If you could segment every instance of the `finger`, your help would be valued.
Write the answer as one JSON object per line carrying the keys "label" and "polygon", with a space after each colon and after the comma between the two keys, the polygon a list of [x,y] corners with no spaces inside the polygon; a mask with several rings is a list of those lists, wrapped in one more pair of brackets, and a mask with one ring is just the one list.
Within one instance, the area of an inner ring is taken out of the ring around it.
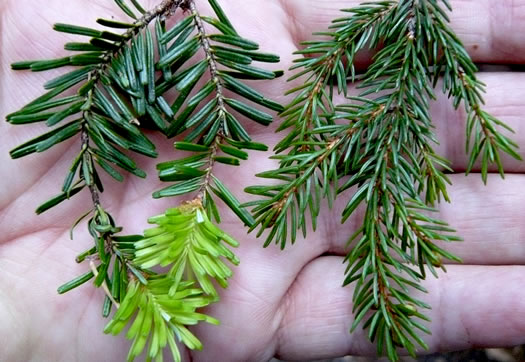
{"label": "finger", "polygon": [[[525,61],[525,44],[522,40],[522,35],[525,30],[525,24],[522,20],[525,15],[525,8],[520,2],[509,0],[494,1],[488,0],[451,0],[453,10],[450,15],[452,27],[458,35],[475,61],[479,62],[500,63],[520,63]],[[282,2],[295,25],[294,36],[297,45],[302,41],[312,38],[311,32],[324,31],[333,19],[341,16],[339,9],[354,7],[363,2],[359,0],[348,1],[344,0],[291,0]]]}
{"label": "finger", "polygon": [[[525,194],[522,190],[525,182],[525,175],[509,175],[504,181],[497,175],[490,176],[487,185],[483,184],[479,176],[475,174],[468,177],[460,175],[450,175],[453,185],[449,188],[451,203],[442,202],[438,206],[439,212],[431,215],[448,223],[457,230],[458,235],[464,238],[464,242],[444,243],[437,244],[463,259],[464,264],[505,265],[518,264],[525,265],[525,224],[523,220],[525,213]],[[351,192],[341,196],[330,216],[323,218],[323,222],[320,226],[317,237],[325,242],[329,252],[338,255],[346,255],[347,249],[346,244],[350,235],[361,226],[364,208],[360,208],[344,225],[340,224],[342,210],[351,196]]]}
{"label": "finger", "polygon": [[[420,353],[465,349],[476,347],[498,347],[519,345],[525,342],[525,289],[520,287],[524,282],[525,266],[504,267],[451,266],[448,273],[440,275],[439,279],[429,279],[423,283],[430,292],[422,298],[434,308],[425,313],[434,321],[427,326],[432,332],[432,336],[422,336],[429,347],[429,351],[419,350]],[[284,304],[285,309],[278,335],[278,345],[276,355],[284,359],[317,359],[348,355],[375,355],[375,348],[367,339],[363,330],[358,328],[353,334],[348,333],[353,320],[351,312],[352,287],[341,288],[345,268],[340,257],[322,257],[309,264],[298,277]]]}

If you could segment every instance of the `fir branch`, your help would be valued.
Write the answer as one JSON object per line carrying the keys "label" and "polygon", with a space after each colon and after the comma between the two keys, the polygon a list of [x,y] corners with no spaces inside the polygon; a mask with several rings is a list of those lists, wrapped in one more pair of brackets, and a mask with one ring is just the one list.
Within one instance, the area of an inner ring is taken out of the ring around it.
{"label": "fir branch", "polygon": [[[210,0],[218,19],[204,17],[200,15],[193,1],[184,2],[184,7],[188,10],[187,17],[181,20],[170,29],[157,21],[156,29],[160,57],[154,68],[163,71],[163,79],[158,80],[154,90],[156,98],[173,88],[180,92],[171,107],[164,104],[162,112],[172,120],[166,131],[168,137],[188,132],[184,141],[175,143],[175,149],[192,152],[193,156],[158,164],[160,180],[177,182],[153,194],[155,198],[185,195],[191,193],[198,194],[194,199],[149,220],[158,226],[146,231],[141,239],[133,243],[133,257],[131,261],[140,272],[156,266],[169,267],[169,272],[164,276],[168,297],[176,297],[179,290],[190,282],[207,297],[205,306],[218,301],[218,294],[211,280],[215,280],[222,287],[227,287],[227,280],[233,273],[221,259],[225,259],[235,265],[239,263],[237,257],[220,242],[224,241],[234,248],[238,243],[210,222],[211,216],[220,223],[220,215],[213,196],[218,197],[237,214],[246,225],[253,223],[251,216],[228,189],[214,174],[214,166],[218,163],[238,166],[241,160],[246,160],[248,155],[243,149],[266,150],[265,146],[252,142],[248,134],[230,110],[235,110],[253,120],[265,124],[271,121],[271,116],[249,105],[226,97],[224,91],[228,89],[255,103],[270,109],[279,110],[283,108],[235,78],[242,76],[264,79],[274,79],[278,74],[249,66],[252,60],[275,62],[280,58],[269,54],[256,52],[258,45],[239,36],[216,1]],[[195,336],[187,339],[183,328],[176,335],[189,349],[202,348]],[[141,353],[148,334],[143,333],[143,339],[136,339],[130,351],[131,359]],[[207,69],[211,78],[198,91],[193,89],[205,75]],[[222,34],[207,34],[204,21],[218,28]],[[204,59],[188,65],[200,48],[204,54]],[[175,359],[180,358],[177,349],[170,345]],[[120,319],[120,308],[111,324]],[[186,317],[185,324],[198,323]],[[149,286],[152,277],[148,277],[144,285]],[[151,332],[151,337],[154,341],[156,332]],[[215,95],[213,99],[205,100],[211,95]],[[153,357],[154,353],[150,349],[149,356]],[[145,313],[141,307],[138,313]]]}
{"label": "fir branch", "polygon": [[[253,219],[229,190],[214,174],[214,166],[218,163],[238,166],[241,160],[246,160],[248,155],[243,149],[268,149],[263,145],[252,142],[247,133],[229,109],[233,109],[258,122],[269,123],[271,116],[241,102],[227,98],[223,92],[227,88],[253,102],[271,109],[282,109],[279,105],[267,99],[259,93],[235,79],[239,74],[266,79],[275,78],[276,74],[253,67],[243,61],[255,59],[275,62],[279,57],[256,52],[258,45],[239,36],[216,1],[210,0],[218,19],[208,18],[201,16],[192,0],[184,3],[189,12],[186,18],[181,20],[170,29],[166,29],[161,23],[156,25],[161,56],[154,68],[163,70],[164,79],[157,83],[155,90],[156,95],[160,95],[174,87],[179,91],[178,97],[165,113],[171,113],[172,121],[166,132],[171,137],[188,131],[184,141],[174,143],[176,150],[193,152],[192,156],[177,160],[162,163],[158,165],[160,179],[176,183],[154,193],[155,198],[185,195],[195,192],[197,197],[148,220],[157,226],[144,232],[144,236],[134,244],[133,262],[143,270],[154,267],[169,267],[169,272],[165,276],[161,276],[165,298],[175,299],[186,286],[194,285],[194,291],[205,296],[197,307],[203,307],[219,300],[212,279],[225,288],[232,272],[223,259],[237,266],[239,260],[222,242],[234,247],[239,244],[210,221],[213,216],[220,223],[220,215],[214,199],[214,194],[234,211],[246,225],[251,225]],[[202,348],[201,344],[184,326],[210,319],[194,312],[195,306],[187,300],[179,305],[190,313],[179,321],[184,311],[161,313],[179,338],[189,349]],[[136,335],[133,324],[127,337],[135,339],[128,358],[132,359],[141,353],[147,340],[151,338],[149,358],[154,358],[167,343],[156,345],[159,326],[152,331]],[[130,314],[120,314],[127,302],[127,298],[106,330],[116,334],[129,322]],[[156,314],[156,309],[140,304],[135,322],[143,315]],[[180,361],[180,355],[170,336],[167,340],[175,360]],[[204,22],[212,24],[220,30],[222,34],[207,34]],[[194,88],[204,76],[207,69],[211,78],[195,93]],[[200,48],[204,54],[204,59],[186,67]],[[155,299],[155,295],[146,293],[151,283],[149,278],[141,298]],[[227,68],[234,69],[236,73],[228,72]],[[211,95],[215,96],[210,100],[205,99]],[[215,42],[226,44],[219,46]]]}
{"label": "fir branch", "polygon": [[[13,158],[23,157],[35,152],[41,152],[80,133],[81,151],[75,158],[64,183],[62,194],[48,201],[38,208],[38,213],[48,210],[87,187],[90,192],[93,205],[92,211],[80,218],[75,225],[88,215],[93,215],[88,222],[88,229],[95,242],[95,246],[77,257],[77,262],[89,261],[91,271],[59,287],[58,291],[62,294],[75,288],[94,278],[95,286],[102,287],[106,294],[103,309],[103,317],[109,317],[113,304],[118,310],[116,319],[124,309],[129,311],[130,293],[136,291],[138,281],[145,286],[154,275],[151,271],[142,268],[136,260],[136,244],[143,236],[117,236],[123,229],[116,226],[112,217],[102,207],[99,193],[104,190],[95,166],[95,162],[115,179],[122,182],[122,176],[109,164],[114,164],[141,177],[145,175],[134,162],[116,147],[127,149],[152,157],[156,156],[154,145],[138,130],[139,119],[147,114],[156,121],[157,110],[170,111],[162,97],[155,94],[155,67],[153,38],[148,26],[153,20],[170,16],[177,7],[182,7],[183,1],[165,0],[152,11],[143,11],[138,2],[133,1],[135,8],[143,15],[139,17],[122,1],[116,1],[125,13],[137,20],[132,23],[123,23],[99,18],[98,23],[107,27],[127,30],[121,34],[91,29],[65,24],[56,24],[54,28],[58,31],[91,37],[90,43],[69,43],[64,46],[66,50],[79,51],[84,53],[56,60],[15,63],[12,69],[28,69],[39,71],[70,65],[82,67],[46,83],[45,87],[52,90],[17,112],[7,116],[8,121],[14,124],[22,124],[45,120],[50,128],[72,115],[78,119],[24,144],[11,152]],[[178,354],[173,332],[191,348],[199,348],[200,344],[185,328],[183,324],[194,324],[186,318],[195,318],[198,314],[190,313],[183,320],[176,321],[182,316],[171,316],[165,310],[161,315],[172,330],[152,355],[161,359],[162,349],[168,342],[174,354]],[[196,304],[191,298],[186,300],[182,310],[187,310],[188,306],[200,307],[211,303],[206,297]],[[136,338],[129,355],[131,360],[143,350]],[[56,99],[56,97],[75,86],[79,95]],[[184,290],[189,284],[182,281],[180,289]],[[192,290],[191,295],[199,295],[200,291]],[[53,114],[40,112],[53,109]],[[149,295],[145,292],[138,296],[143,298]],[[178,288],[171,296],[176,299]],[[159,128],[163,128],[160,122],[156,122]],[[193,321],[203,320],[201,316]]]}
{"label": "fir branch", "polygon": [[[170,47],[158,62],[158,68],[169,67],[175,72],[174,76],[158,85],[157,89],[161,93],[174,86],[180,93],[171,107],[174,117],[167,131],[168,136],[174,136],[185,133],[184,141],[175,143],[175,149],[193,152],[194,156],[158,164],[160,180],[178,182],[154,193],[154,198],[177,196],[196,192],[196,200],[200,200],[207,211],[209,217],[215,217],[216,221],[221,221],[214,199],[215,195],[228,205],[246,225],[251,225],[253,220],[248,212],[241,207],[238,200],[214,174],[214,169],[217,163],[238,166],[241,160],[247,160],[248,154],[242,149],[253,149],[266,150],[265,146],[252,142],[249,135],[232,111],[237,112],[256,122],[266,125],[271,122],[272,116],[256,108],[250,104],[226,97],[225,91],[229,90],[248,101],[272,110],[281,111],[282,107],[242,82],[241,78],[273,79],[280,74],[257,68],[251,65],[252,61],[271,62],[279,62],[279,56],[258,52],[259,44],[239,36],[216,1],[209,0],[218,18],[212,18],[201,15],[193,1],[188,1],[189,14],[172,28],[167,30],[159,41]],[[205,58],[185,67],[196,55],[200,48]],[[210,76],[199,90],[193,91],[199,81],[205,77],[206,70]],[[219,30],[218,34],[208,33],[205,23],[209,24]]]}

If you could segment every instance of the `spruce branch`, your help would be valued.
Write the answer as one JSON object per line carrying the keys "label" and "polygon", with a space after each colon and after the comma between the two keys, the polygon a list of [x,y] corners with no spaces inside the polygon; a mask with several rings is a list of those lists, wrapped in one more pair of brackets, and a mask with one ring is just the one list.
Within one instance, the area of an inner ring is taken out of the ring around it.
{"label": "spruce branch", "polygon": [[288,227],[290,231],[292,244],[297,239],[296,230],[301,229],[305,237],[307,226],[305,215],[308,205],[310,209],[312,228],[316,229],[316,219],[320,211],[319,206],[321,195],[333,200],[334,189],[330,187],[330,183],[337,183],[339,158],[338,152],[349,141],[351,134],[350,129],[330,138],[326,138],[326,142],[301,142],[301,145],[309,146],[309,151],[304,151],[295,155],[277,156],[281,163],[295,163],[294,165],[260,173],[257,177],[284,180],[288,183],[271,186],[256,186],[246,188],[246,192],[257,195],[262,195],[268,198],[244,204],[244,207],[256,206],[252,210],[255,220],[249,231],[261,226],[257,236],[261,236],[265,229],[271,228],[265,243],[266,248],[274,239],[284,250],[288,237]]}
{"label": "spruce branch", "polygon": [[[352,332],[360,325],[368,329],[368,337],[377,343],[378,354],[385,354],[392,360],[399,360],[397,346],[414,356],[418,348],[427,348],[419,332],[430,333],[420,321],[429,321],[423,310],[431,307],[410,295],[413,288],[425,292],[421,284],[428,270],[437,276],[436,269],[444,267],[444,260],[461,261],[436,243],[461,241],[447,224],[431,216],[436,210],[432,207],[442,199],[449,201],[447,185],[451,183],[445,172],[451,171],[450,162],[435,152],[434,146],[437,142],[430,113],[430,101],[436,98],[434,90],[439,80],[443,80],[443,91],[451,97],[456,108],[463,102],[467,113],[467,150],[471,153],[468,174],[481,154],[481,177],[486,181],[489,164],[495,163],[503,176],[500,151],[519,159],[514,142],[498,130],[496,126],[509,130],[508,126],[481,109],[484,85],[475,78],[476,68],[460,41],[448,25],[448,17],[437,0],[418,1],[406,0],[368,3],[342,11],[350,15],[333,20],[328,32],[316,33],[329,39],[304,42],[306,48],[296,53],[309,56],[297,59],[292,69],[301,69],[291,79],[304,79],[304,84],[289,91],[296,96],[281,115],[285,118],[279,129],[290,131],[275,148],[277,153],[288,153],[272,157],[280,161],[278,169],[261,173],[259,177],[277,180],[277,185],[248,187],[246,191],[260,198],[243,206],[254,206],[252,213],[256,221],[250,230],[259,227],[258,237],[268,230],[265,247],[274,241],[284,248],[288,240],[295,241],[298,228],[306,237],[307,226],[305,215],[308,207],[314,231],[322,199],[327,197],[330,208],[336,196],[351,188],[355,190],[342,213],[343,223],[363,204],[365,209],[361,227],[349,238],[344,285],[355,283]],[[353,62],[357,51],[367,48],[376,49],[381,45],[366,72],[357,78]],[[347,81],[358,81],[359,96],[349,97]],[[346,96],[347,102],[339,106],[333,106],[335,93]]]}
{"label": "spruce branch", "polygon": [[466,153],[470,155],[466,171],[468,175],[473,169],[477,161],[481,159],[481,171],[482,179],[486,184],[489,166],[493,164],[497,166],[500,175],[504,178],[504,172],[500,154],[503,152],[520,161],[521,157],[517,152],[518,146],[511,138],[500,132],[501,128],[513,134],[515,132],[503,122],[482,109],[484,104],[483,97],[485,90],[485,84],[478,80],[475,74],[478,69],[466,52],[461,41],[450,27],[447,14],[441,10],[438,3],[434,0],[422,5],[424,10],[432,17],[431,29],[436,35],[436,41],[444,54],[432,53],[432,58],[436,64],[434,72],[434,87],[441,76],[443,92],[453,99],[453,104],[456,109],[463,105],[467,115],[466,134]]}

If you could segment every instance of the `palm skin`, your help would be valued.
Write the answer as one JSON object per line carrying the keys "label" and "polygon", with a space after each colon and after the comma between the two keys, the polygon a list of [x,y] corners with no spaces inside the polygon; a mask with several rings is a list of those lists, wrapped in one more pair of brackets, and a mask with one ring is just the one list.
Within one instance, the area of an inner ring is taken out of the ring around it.
{"label": "palm skin", "polygon": [[[67,235],[75,218],[91,208],[88,192],[38,217],[31,211],[43,200],[57,193],[72,159],[79,148],[79,139],[71,140],[43,154],[16,161],[9,160],[8,150],[42,131],[44,126],[13,127],[3,122],[0,126],[0,156],[2,187],[0,202],[0,361],[119,361],[125,358],[129,342],[100,333],[106,322],[99,314],[103,293],[87,285],[63,296],[56,295],[57,286],[86,271],[87,266],[74,264],[74,257],[93,242],[81,223],[72,242]],[[236,253],[241,260],[228,289],[221,292],[221,301],[206,312],[221,320],[221,327],[201,325],[194,330],[205,346],[203,352],[185,352],[185,358],[200,361],[265,361],[276,355],[286,359],[307,360],[351,354],[374,354],[374,348],[359,330],[350,336],[352,287],[342,288],[344,244],[359,221],[358,215],[340,226],[338,205],[333,212],[324,212],[318,231],[281,252],[277,247],[261,248],[262,241],[246,234],[240,223],[225,209],[223,227],[242,243]],[[466,179],[461,173],[467,164],[464,152],[464,114],[451,108],[442,96],[433,109],[442,154],[451,159],[457,175],[451,175],[454,185],[450,190],[453,204],[440,205],[440,217],[451,223],[466,240],[447,248],[464,259],[464,265],[448,265],[448,273],[426,283],[430,293],[424,297],[434,308],[431,312],[433,335],[425,337],[432,351],[457,349],[475,346],[501,346],[525,343],[525,202],[523,164],[505,158],[508,177],[504,182],[496,175],[489,177],[489,187],[484,187],[476,174]],[[62,53],[61,44],[71,37],[52,32],[50,24],[58,21],[90,26],[97,17],[118,14],[112,2],[76,0],[65,5],[60,0],[51,0],[44,5],[32,0],[19,1],[10,0],[0,3],[0,119],[42,93],[41,84],[53,74],[14,73],[8,68],[12,61],[57,57]],[[246,1],[222,1],[226,11],[242,35],[260,42],[262,49],[282,55],[280,67],[286,69],[293,59],[291,54],[312,31],[324,29],[340,8],[356,5],[359,1],[300,0]],[[525,30],[523,1],[458,1],[454,1],[453,25],[465,42],[475,61],[525,64],[525,45],[518,36]],[[155,175],[155,164],[160,161],[138,157],[139,163],[149,176],[146,181],[129,176],[122,185],[104,177],[107,191],[101,196],[103,205],[129,233],[138,233],[147,227],[145,220],[181,200],[152,201],[151,192],[161,186]],[[525,132],[521,132],[524,111],[525,77],[519,73],[484,73],[479,76],[488,86],[486,109],[510,124],[517,132],[515,138],[521,146],[525,146]],[[274,166],[265,153],[254,153],[239,170],[217,168],[217,175],[244,201],[242,190],[245,186],[261,183],[251,175]],[[290,85],[281,80],[257,85],[261,91],[284,104],[288,99],[281,96]],[[282,135],[275,135],[274,126],[267,129],[254,127],[251,131],[255,140],[274,145]],[[161,161],[175,158],[171,142],[154,135]],[[204,0],[197,4],[208,11]]]}

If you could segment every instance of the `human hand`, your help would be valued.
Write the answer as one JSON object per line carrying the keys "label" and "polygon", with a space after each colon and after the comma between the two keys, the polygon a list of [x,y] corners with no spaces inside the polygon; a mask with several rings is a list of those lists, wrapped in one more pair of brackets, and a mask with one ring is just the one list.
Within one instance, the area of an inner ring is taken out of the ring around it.
{"label": "human hand", "polygon": [[[91,207],[88,192],[38,217],[32,211],[42,201],[57,193],[72,159],[80,147],[80,141],[73,139],[45,153],[14,162],[9,159],[8,150],[43,131],[44,125],[14,127],[1,122],[0,160],[4,191],[0,195],[0,338],[0,360],[17,361],[112,361],[125,360],[128,341],[100,333],[106,322],[99,316],[103,292],[86,285],[63,296],[56,295],[56,287],[87,270],[88,266],[74,264],[74,257],[93,242],[82,225],[78,226],[74,242],[68,239],[69,228],[75,219]],[[283,251],[273,246],[262,250],[262,241],[247,235],[240,223],[226,209],[223,227],[242,243],[236,253],[241,260],[227,290],[221,291],[221,302],[209,308],[206,313],[221,320],[221,326],[200,325],[194,330],[205,346],[203,352],[191,352],[191,358],[200,361],[266,361],[276,354],[284,359],[319,359],[349,354],[366,355],[376,353],[362,331],[347,333],[352,322],[351,305],[352,287],[342,288],[344,244],[359,221],[358,214],[344,225],[339,224],[339,210],[324,213],[317,231]],[[503,160],[508,174],[506,181],[492,174],[486,188],[475,174],[466,179],[463,174],[468,159],[464,153],[464,114],[453,110],[444,96],[432,107],[442,154],[452,160],[456,175],[450,175],[455,185],[450,188],[453,204],[440,205],[441,218],[451,223],[466,240],[446,248],[464,259],[464,265],[447,265],[448,273],[425,282],[430,293],[423,298],[435,308],[430,312],[433,335],[425,337],[432,351],[454,350],[477,346],[503,346],[525,343],[525,225],[521,220],[525,214],[524,165],[510,159]],[[51,31],[51,24],[58,21],[90,26],[98,16],[118,14],[111,2],[77,0],[68,5],[58,0],[50,0],[44,5],[32,0],[20,1],[7,0],[0,4],[1,23],[0,34],[0,118],[24,105],[42,92],[41,84],[54,75],[10,71],[9,64],[17,60],[53,58],[63,53],[62,44],[72,37]],[[311,31],[324,30],[339,8],[357,5],[359,1],[298,0],[232,1],[222,4],[241,34],[260,42],[262,50],[281,54],[283,69],[289,68],[299,41],[309,39]],[[524,7],[512,1],[458,1],[453,1],[452,24],[476,62],[525,64],[525,46],[522,42]],[[103,205],[129,233],[140,233],[145,227],[147,218],[177,204],[177,200],[151,200],[151,191],[161,188],[154,169],[158,160],[140,159],[140,166],[148,172],[148,179],[142,180],[129,176],[122,185],[104,178],[107,189],[102,196]],[[520,126],[525,109],[525,77],[519,73],[482,73],[479,78],[487,84],[486,109],[516,129],[516,141],[524,148],[525,138]],[[245,201],[242,190],[245,186],[261,183],[252,175],[275,166],[264,154],[255,154],[234,174],[227,168],[216,173]],[[286,103],[281,95],[292,86],[281,79],[259,84],[259,89],[270,97]],[[272,128],[252,128],[255,141],[274,144],[282,137]],[[153,134],[162,161],[174,158],[171,142]],[[205,7],[205,1],[198,1],[199,6]]]}

